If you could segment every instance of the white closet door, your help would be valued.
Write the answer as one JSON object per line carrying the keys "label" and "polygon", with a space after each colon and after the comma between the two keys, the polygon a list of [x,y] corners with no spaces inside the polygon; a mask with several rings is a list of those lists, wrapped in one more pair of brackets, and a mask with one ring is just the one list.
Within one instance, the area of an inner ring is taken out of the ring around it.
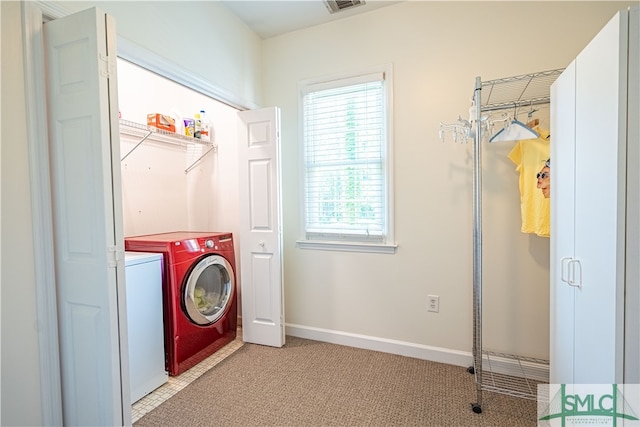
{"label": "white closet door", "polygon": [[575,383],[622,383],[624,300],[624,224],[626,128],[626,89],[627,16],[625,12],[616,15],[576,58],[576,134],[575,179],[576,183],[575,204],[575,256],[581,263],[582,286],[576,291],[575,312],[576,331],[575,338]]}
{"label": "white closet door", "polygon": [[64,425],[121,425],[130,423],[130,417],[126,331],[121,349],[119,337],[119,314],[126,318],[123,308],[124,296],[124,255],[121,210],[119,199],[120,177],[116,80],[115,69],[115,26],[107,15],[94,8],[46,23],[44,29],[47,70],[47,100],[54,213],[56,278],[58,297]]}
{"label": "white closet door", "polygon": [[551,277],[550,296],[550,384],[570,384],[574,382],[574,374],[575,294],[575,288],[569,285],[568,280],[570,261],[574,259],[575,233],[574,225],[575,209],[575,81],[576,67],[574,60],[557,79],[551,87],[551,214],[550,273]]}
{"label": "white closet door", "polygon": [[238,151],[239,157],[240,217],[240,245],[241,295],[243,340],[252,343],[280,347],[285,344],[284,303],[282,275],[282,227],[280,193],[280,113],[277,106],[258,110],[242,111],[238,113],[240,119]]}

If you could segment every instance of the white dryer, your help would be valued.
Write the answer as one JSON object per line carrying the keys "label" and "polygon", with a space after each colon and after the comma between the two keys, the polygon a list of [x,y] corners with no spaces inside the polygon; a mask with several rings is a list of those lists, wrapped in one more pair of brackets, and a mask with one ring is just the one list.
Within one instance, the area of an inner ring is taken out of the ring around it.
{"label": "white dryer", "polygon": [[162,276],[163,272],[163,255],[158,253],[125,252],[125,271],[128,336],[131,403],[135,402],[167,382],[168,376],[165,365]]}

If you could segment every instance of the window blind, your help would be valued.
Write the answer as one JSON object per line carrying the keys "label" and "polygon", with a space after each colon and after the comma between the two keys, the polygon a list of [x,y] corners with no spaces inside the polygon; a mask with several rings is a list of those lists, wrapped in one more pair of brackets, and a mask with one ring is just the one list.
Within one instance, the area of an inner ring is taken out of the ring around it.
{"label": "window blind", "polygon": [[386,226],[386,126],[384,85],[383,73],[352,79],[316,85],[303,91],[303,126],[305,181],[305,215],[307,239],[374,241],[384,241]]}

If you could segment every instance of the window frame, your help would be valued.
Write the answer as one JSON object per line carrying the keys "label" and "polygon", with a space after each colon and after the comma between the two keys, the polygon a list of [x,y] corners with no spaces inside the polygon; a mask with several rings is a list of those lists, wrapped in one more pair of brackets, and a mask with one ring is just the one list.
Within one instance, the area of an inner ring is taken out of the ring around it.
{"label": "window frame", "polygon": [[[393,71],[391,63],[367,68],[357,72],[343,73],[303,80],[298,83],[298,132],[300,144],[299,157],[299,169],[301,178],[299,206],[300,210],[300,238],[296,242],[297,247],[304,249],[357,252],[383,253],[392,254],[396,252],[397,245],[394,238],[393,155]],[[384,156],[384,219],[385,224],[382,242],[368,242],[346,237],[342,239],[326,239],[319,237],[309,238],[307,233],[306,206],[306,184],[307,174],[305,162],[304,115],[304,94],[314,91],[308,89],[322,90],[322,88],[335,88],[355,84],[367,76],[382,73],[384,82],[383,91],[385,110],[385,144],[383,148]]]}

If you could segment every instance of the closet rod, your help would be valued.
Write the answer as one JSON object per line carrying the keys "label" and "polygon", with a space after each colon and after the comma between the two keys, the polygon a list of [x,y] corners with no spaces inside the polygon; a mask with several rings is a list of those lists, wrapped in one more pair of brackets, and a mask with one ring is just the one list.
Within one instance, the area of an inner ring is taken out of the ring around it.
{"label": "closet rod", "polygon": [[498,110],[517,108],[529,106],[536,105],[550,104],[550,97],[544,97],[540,98],[518,101],[501,103],[499,104],[493,104],[481,107],[481,112],[494,111],[500,111]]}

